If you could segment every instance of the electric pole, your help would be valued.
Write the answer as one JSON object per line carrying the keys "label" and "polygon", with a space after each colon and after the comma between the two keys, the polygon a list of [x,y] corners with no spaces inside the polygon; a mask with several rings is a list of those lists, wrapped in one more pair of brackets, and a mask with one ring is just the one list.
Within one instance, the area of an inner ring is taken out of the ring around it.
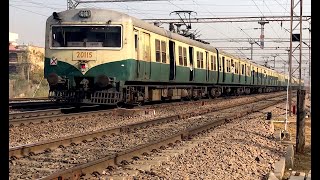
{"label": "electric pole", "polygon": [[261,21],[257,22],[261,25],[261,30],[260,41],[261,45],[260,46],[262,50],[264,47],[264,25],[270,22],[266,21],[263,21],[261,18]]}
{"label": "electric pole", "polygon": [[273,62],[274,60],[274,67],[273,65],[275,71],[276,68],[275,67],[275,61],[276,63],[275,59],[278,55],[277,54],[273,54],[272,57],[274,58]]}
{"label": "electric pole", "polygon": [[249,42],[251,45],[251,60],[253,60],[253,56],[252,58],[253,54],[253,44],[255,43],[253,39],[250,39]]}
{"label": "electric pole", "polygon": [[299,55],[299,90],[302,90],[302,83],[301,78],[302,78],[301,74],[302,62],[302,44],[303,46],[302,39],[303,35],[302,34],[303,27],[302,26],[302,0],[300,0],[300,37],[299,41],[300,39]]}
{"label": "electric pole", "polygon": [[291,13],[290,30],[290,42],[289,59],[289,63],[288,61],[289,67],[289,80],[288,84],[289,82],[288,89],[288,96],[289,116],[291,116],[292,100],[292,90],[291,86],[292,70],[292,36],[293,32],[292,34],[293,28],[293,14],[294,4],[294,0],[291,0],[291,8],[290,15]]}

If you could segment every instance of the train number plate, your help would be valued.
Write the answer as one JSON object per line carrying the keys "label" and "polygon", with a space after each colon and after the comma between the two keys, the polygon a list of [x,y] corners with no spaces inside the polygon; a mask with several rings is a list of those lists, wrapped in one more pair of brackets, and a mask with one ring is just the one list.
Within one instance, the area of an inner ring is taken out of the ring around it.
{"label": "train number plate", "polygon": [[73,60],[96,60],[97,57],[96,52],[97,51],[73,51]]}

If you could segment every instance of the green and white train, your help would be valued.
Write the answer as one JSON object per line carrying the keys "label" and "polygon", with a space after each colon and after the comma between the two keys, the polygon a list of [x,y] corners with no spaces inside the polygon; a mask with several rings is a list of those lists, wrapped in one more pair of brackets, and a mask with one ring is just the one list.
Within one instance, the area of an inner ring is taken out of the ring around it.
{"label": "green and white train", "polygon": [[[178,99],[186,99],[210,97],[217,97],[223,94],[244,94],[270,92],[286,89],[288,78],[283,74],[224,52],[207,44],[191,39],[122,13],[110,10],[96,9],[74,9],[52,14],[47,20],[46,27],[45,62],[45,76],[50,86],[49,97],[56,100],[79,103],[102,104],[112,105],[125,103],[132,104],[150,101],[156,101]],[[297,86],[297,79],[293,79],[293,86]]]}

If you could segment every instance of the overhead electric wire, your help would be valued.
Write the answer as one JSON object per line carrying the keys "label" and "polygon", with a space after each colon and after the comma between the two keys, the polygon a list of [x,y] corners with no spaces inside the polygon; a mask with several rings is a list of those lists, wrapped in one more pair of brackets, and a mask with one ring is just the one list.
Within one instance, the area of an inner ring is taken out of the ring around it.
{"label": "overhead electric wire", "polygon": [[[241,50],[238,50],[246,59],[247,57]],[[193,0],[192,0],[194,4],[195,3],[197,6],[201,7],[200,6],[198,3]],[[212,16],[216,16],[214,14],[206,9],[205,10],[211,14]],[[241,45],[241,43],[239,42],[235,42],[237,43]],[[213,27],[208,24],[207,25],[211,27]],[[250,35],[249,37],[251,38]],[[232,26],[233,26],[233,25],[232,24]],[[227,35],[227,37],[228,37],[228,36]]]}
{"label": "overhead electric wire", "polygon": [[40,15],[45,17],[49,17],[46,15],[42,14],[32,11],[22,8],[16,6],[11,4],[8,5],[18,9],[29,12],[35,14]]}
{"label": "overhead electric wire", "polygon": [[[252,1],[263,16],[265,16],[263,13],[255,2],[255,1],[253,0]],[[270,26],[274,32],[278,36],[278,38],[280,38],[280,36],[275,31],[272,26]],[[263,1],[264,2],[264,1]],[[269,9],[270,10],[270,9]],[[270,11],[271,12],[271,11]]]}

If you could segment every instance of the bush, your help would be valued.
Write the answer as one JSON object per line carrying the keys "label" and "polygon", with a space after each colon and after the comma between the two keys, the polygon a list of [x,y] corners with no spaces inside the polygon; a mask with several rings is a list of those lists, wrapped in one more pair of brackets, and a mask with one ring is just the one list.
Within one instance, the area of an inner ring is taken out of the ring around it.
{"label": "bush", "polygon": [[[9,80],[13,80],[14,81],[10,81],[12,88],[9,88],[9,93],[10,97],[28,97],[32,98],[35,93],[35,97],[46,97],[48,96],[49,88],[48,84],[46,80],[47,79],[43,79],[43,70],[38,70],[31,73],[30,74],[30,81],[28,82],[25,78],[18,74],[9,74]],[[40,81],[42,83],[39,85]],[[39,89],[36,88],[39,86]]]}

